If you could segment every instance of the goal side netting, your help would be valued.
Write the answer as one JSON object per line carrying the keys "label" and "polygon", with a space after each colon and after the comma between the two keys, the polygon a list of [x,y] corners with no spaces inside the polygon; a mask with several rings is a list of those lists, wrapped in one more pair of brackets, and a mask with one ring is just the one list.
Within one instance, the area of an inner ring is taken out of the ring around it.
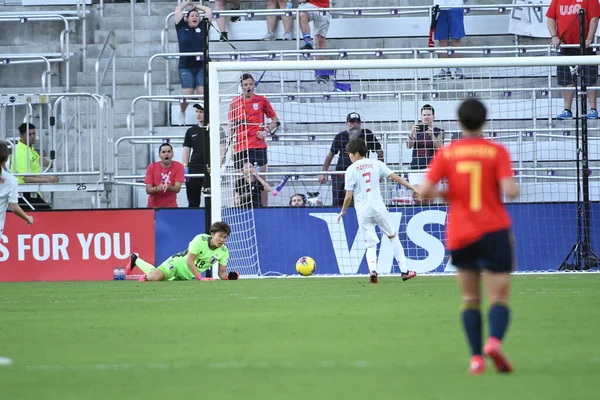
{"label": "goal side netting", "polygon": [[[487,138],[503,144],[509,149],[522,194],[507,206],[513,217],[519,268],[526,271],[556,271],[577,238],[578,225],[577,212],[577,120],[556,120],[563,107],[561,89],[556,82],[556,65],[593,65],[595,57],[564,57],[499,57],[452,59],[279,61],[224,62],[210,63],[210,101],[212,221],[223,220],[231,224],[232,232],[227,244],[231,255],[228,268],[249,276],[284,275],[293,274],[298,257],[310,256],[317,261],[317,273],[336,273],[347,275],[367,272],[364,256],[366,250],[353,211],[339,224],[337,218],[343,197],[344,161],[343,137],[361,137],[368,142],[369,157],[382,159],[390,168],[416,185],[423,179],[428,161],[437,148],[461,137],[456,112],[461,101],[472,96],[482,100],[488,108],[488,119],[484,133]],[[404,248],[409,268],[421,273],[454,271],[443,245],[447,208],[440,202],[419,204],[408,190],[389,181],[379,182],[383,199],[388,207]],[[380,236],[381,242],[378,247],[378,272],[399,273],[388,238]],[[597,124],[589,123],[591,165],[597,165]],[[255,96],[244,96],[243,76],[253,76]],[[598,200],[597,181],[592,177],[592,200]],[[295,195],[302,198],[305,207],[292,207]],[[409,145],[409,136],[416,131],[418,144]],[[422,110],[432,108],[433,122]],[[446,77],[440,71],[449,71]]]}

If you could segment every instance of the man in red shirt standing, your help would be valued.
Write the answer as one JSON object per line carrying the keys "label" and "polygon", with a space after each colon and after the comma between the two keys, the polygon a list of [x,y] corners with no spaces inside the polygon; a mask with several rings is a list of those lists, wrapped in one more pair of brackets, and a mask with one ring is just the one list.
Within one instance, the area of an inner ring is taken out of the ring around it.
{"label": "man in red shirt standing", "polygon": [[[552,0],[546,15],[548,19],[547,24],[551,37],[551,47],[557,48],[562,44],[580,44],[580,34],[579,11],[584,8],[586,21],[586,55],[596,55],[595,51],[589,47],[594,41],[594,36],[597,28],[600,15],[600,4],[598,0]],[[576,80],[573,76],[569,66],[557,66],[557,78],[559,86],[566,86],[571,87],[576,84]],[[556,117],[559,121],[573,118],[571,109],[575,91],[569,90],[563,90],[564,111]],[[587,86],[595,86],[598,75],[598,66],[590,66],[579,67],[578,72],[585,81]],[[596,90],[587,90],[590,106],[590,110],[587,115],[587,119],[598,119],[598,114],[596,102],[597,96]],[[565,48],[560,52],[564,55],[580,55],[580,48]]]}
{"label": "man in red shirt standing", "polygon": [[[255,81],[251,74],[244,73],[241,78],[242,94],[233,98],[229,106],[228,118],[229,122],[229,141],[233,146],[233,160],[235,169],[241,171],[245,163],[260,166],[259,172],[267,172],[267,148],[266,137],[272,134],[279,125],[279,120],[269,101],[263,96],[255,94]],[[268,201],[268,192],[264,191],[261,194],[261,204],[266,208]],[[265,117],[272,119],[269,124],[265,125]]]}
{"label": "man in red shirt standing", "polygon": [[[460,105],[458,116],[464,137],[436,152],[420,191],[422,197],[444,197],[449,204],[446,240],[453,264],[457,267],[463,302],[462,320],[472,354],[469,370],[473,375],[485,372],[485,362],[482,356],[482,328],[480,307],[481,297],[480,283],[482,269],[486,272],[483,278],[488,294],[490,306],[489,314],[490,336],[483,350],[494,362],[498,372],[512,372],[512,366],[502,352],[501,343],[508,326],[509,318],[508,300],[510,285],[510,274],[514,267],[514,247],[510,217],[501,200],[501,191],[511,199],[518,195],[519,188],[514,179],[509,153],[502,145],[484,139],[482,133],[487,114],[485,106],[477,99],[467,99]],[[444,178],[448,179],[447,191],[437,191],[434,186]]]}
{"label": "man in red shirt standing", "polygon": [[160,161],[151,163],[147,169],[145,180],[146,188],[146,193],[149,194],[147,208],[163,208],[178,207],[177,200],[177,193],[179,193],[184,179],[184,169],[183,164],[173,160],[173,147],[168,143],[163,143],[159,148],[159,153]]}

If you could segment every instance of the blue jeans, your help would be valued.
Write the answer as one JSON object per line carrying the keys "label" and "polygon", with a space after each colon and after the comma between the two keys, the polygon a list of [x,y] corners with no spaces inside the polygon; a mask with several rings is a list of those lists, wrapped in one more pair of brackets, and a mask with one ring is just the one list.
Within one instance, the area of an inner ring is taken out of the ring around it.
{"label": "blue jeans", "polygon": [[179,73],[180,81],[183,89],[193,89],[204,86],[204,68],[196,68],[190,69],[180,68]]}

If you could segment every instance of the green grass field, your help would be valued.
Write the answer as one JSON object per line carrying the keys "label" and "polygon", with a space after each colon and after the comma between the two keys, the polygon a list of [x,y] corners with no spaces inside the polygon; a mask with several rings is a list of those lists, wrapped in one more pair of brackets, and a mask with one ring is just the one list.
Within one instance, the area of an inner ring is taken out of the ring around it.
{"label": "green grass field", "polygon": [[113,282],[0,284],[0,355],[13,359],[13,365],[0,367],[0,395],[2,399],[261,399],[408,399],[412,400],[519,399],[567,400],[598,399],[600,363],[600,274],[516,276],[513,283],[512,322],[504,347],[516,367],[513,375],[498,375],[489,363],[486,375],[474,377],[465,374],[469,356],[458,317],[460,302],[454,277],[423,277],[404,283],[398,278],[381,278],[379,285],[367,285],[367,279],[272,279],[231,282],[175,282],[163,283]]}

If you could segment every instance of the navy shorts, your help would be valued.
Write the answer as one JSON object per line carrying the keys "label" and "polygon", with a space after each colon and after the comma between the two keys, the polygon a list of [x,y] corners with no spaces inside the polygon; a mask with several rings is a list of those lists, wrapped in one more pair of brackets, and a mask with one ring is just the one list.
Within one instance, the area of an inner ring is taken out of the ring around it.
{"label": "navy shorts", "polygon": [[267,148],[252,148],[234,154],[233,158],[235,170],[242,170],[244,163],[249,162],[254,165],[263,166],[268,163],[267,154]]}
{"label": "navy shorts", "polygon": [[[587,86],[595,86],[598,76],[598,66],[589,65],[585,66],[580,66],[578,70],[585,82]],[[575,85],[577,83],[572,74],[569,66],[557,66],[557,77],[558,85],[561,86]],[[572,49],[570,48],[561,50],[561,55],[579,55],[579,49]],[[592,49],[588,49],[587,55],[597,55]]]}
{"label": "navy shorts", "polygon": [[499,273],[506,272],[511,272],[514,268],[514,249],[512,232],[509,229],[488,233],[475,242],[463,248],[450,251],[451,255],[451,261],[458,269],[473,270],[486,270]]}
{"label": "navy shorts", "polygon": [[183,89],[193,89],[204,86],[204,68],[196,68],[190,69],[180,68],[179,73],[180,81]]}
{"label": "navy shorts", "polygon": [[435,40],[448,40],[453,39],[457,40],[465,37],[464,22],[464,13],[462,8],[451,8],[453,9],[442,10],[440,11],[435,34]]}

